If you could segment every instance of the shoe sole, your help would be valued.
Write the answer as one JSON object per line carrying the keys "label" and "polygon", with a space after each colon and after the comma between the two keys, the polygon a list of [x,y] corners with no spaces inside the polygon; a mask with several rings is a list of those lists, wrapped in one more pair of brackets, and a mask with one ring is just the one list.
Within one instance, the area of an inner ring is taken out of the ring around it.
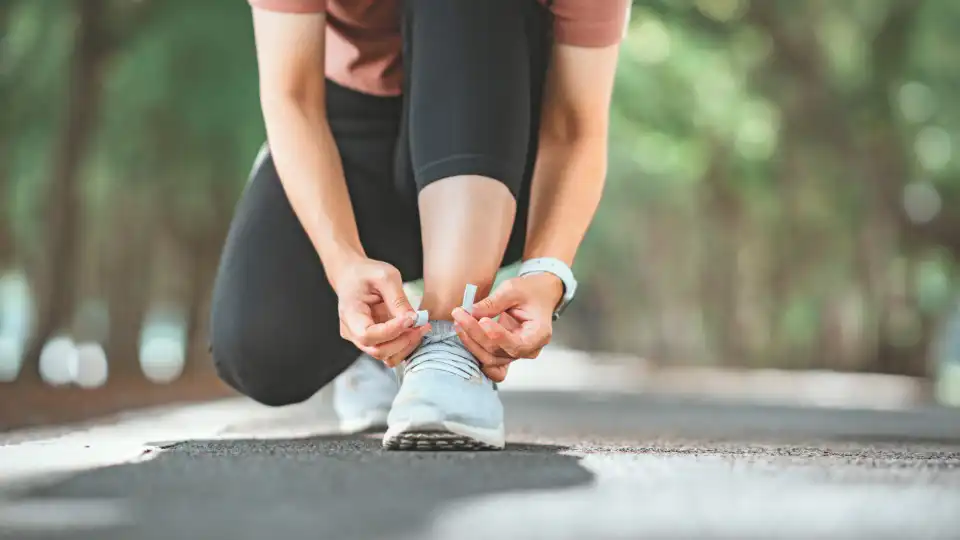
{"label": "shoe sole", "polygon": [[412,451],[493,451],[503,450],[505,443],[503,429],[487,429],[474,427],[454,422],[443,422],[434,424],[415,426],[409,424],[397,426],[388,429],[383,440],[383,448],[389,450]]}

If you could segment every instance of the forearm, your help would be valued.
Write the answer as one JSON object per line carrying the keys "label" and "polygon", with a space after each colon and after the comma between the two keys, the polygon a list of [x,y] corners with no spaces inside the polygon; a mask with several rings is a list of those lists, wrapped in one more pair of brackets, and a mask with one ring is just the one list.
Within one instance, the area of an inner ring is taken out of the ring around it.
{"label": "forearm", "polygon": [[578,249],[589,226],[595,215],[602,193],[607,168],[607,143],[606,136],[597,135],[592,137],[568,138],[542,137],[531,190],[531,202],[526,245],[524,259],[543,257],[555,257],[571,266]]}
{"label": "forearm", "polygon": [[328,278],[334,286],[341,269],[353,260],[365,256],[360,240],[354,213],[344,177],[340,156],[322,111],[315,105],[304,105],[293,99],[278,99],[263,104],[270,150],[284,189],[294,211],[322,261]]}

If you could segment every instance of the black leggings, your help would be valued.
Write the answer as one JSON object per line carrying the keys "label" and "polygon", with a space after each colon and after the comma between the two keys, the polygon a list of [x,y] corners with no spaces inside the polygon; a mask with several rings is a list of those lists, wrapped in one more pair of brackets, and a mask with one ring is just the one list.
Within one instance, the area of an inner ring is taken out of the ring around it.
{"label": "black leggings", "polygon": [[[375,97],[327,83],[327,114],[340,153],[362,243],[369,257],[396,265],[407,282],[422,276],[422,250],[417,202],[418,191],[433,181],[460,175],[482,175],[503,182],[518,199],[517,219],[503,262],[512,263],[522,256],[541,98],[550,42],[548,12],[534,0],[407,0],[403,15],[404,97]],[[231,224],[215,282],[212,301],[211,350],[219,374],[231,387],[261,403],[277,406],[305,401],[350,365],[360,353],[339,335],[337,300],[318,257],[287,200],[268,152],[258,159]]]}

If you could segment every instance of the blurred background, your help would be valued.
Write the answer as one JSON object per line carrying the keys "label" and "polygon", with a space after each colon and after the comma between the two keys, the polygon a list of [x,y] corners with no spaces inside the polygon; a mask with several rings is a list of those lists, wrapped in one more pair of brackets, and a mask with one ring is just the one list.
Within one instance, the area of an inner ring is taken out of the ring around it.
{"label": "blurred background", "polygon": [[[623,45],[612,117],[612,142],[607,194],[577,263],[582,290],[558,329],[557,348],[618,365],[639,378],[654,372],[708,377],[726,373],[875,373],[910,381],[920,402],[960,403],[960,322],[957,261],[960,245],[960,160],[952,153],[960,128],[960,3],[947,0],[646,0],[635,3],[628,37]],[[263,136],[249,8],[242,0],[2,0],[0,12],[0,428],[72,421],[136,407],[230,395],[214,376],[206,345],[209,292],[228,223]],[[843,392],[867,392],[855,383]]]}

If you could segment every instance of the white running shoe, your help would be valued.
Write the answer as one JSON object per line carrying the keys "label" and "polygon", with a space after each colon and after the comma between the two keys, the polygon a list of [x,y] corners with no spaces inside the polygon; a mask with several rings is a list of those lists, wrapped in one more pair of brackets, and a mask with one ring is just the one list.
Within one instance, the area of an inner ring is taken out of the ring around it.
{"label": "white running shoe", "polygon": [[335,379],[334,386],[333,407],[339,419],[341,432],[350,434],[367,432],[382,431],[386,426],[391,404],[397,394],[398,385],[395,373],[381,362],[365,354],[359,357],[350,367]]}
{"label": "white running shoe", "polygon": [[499,450],[505,447],[504,418],[503,409],[495,384],[483,374],[475,357],[465,348],[453,329],[453,323],[446,321],[431,321],[432,328],[417,350],[398,367],[401,381],[400,388],[388,417],[388,428],[383,440],[384,448],[394,450]]}

